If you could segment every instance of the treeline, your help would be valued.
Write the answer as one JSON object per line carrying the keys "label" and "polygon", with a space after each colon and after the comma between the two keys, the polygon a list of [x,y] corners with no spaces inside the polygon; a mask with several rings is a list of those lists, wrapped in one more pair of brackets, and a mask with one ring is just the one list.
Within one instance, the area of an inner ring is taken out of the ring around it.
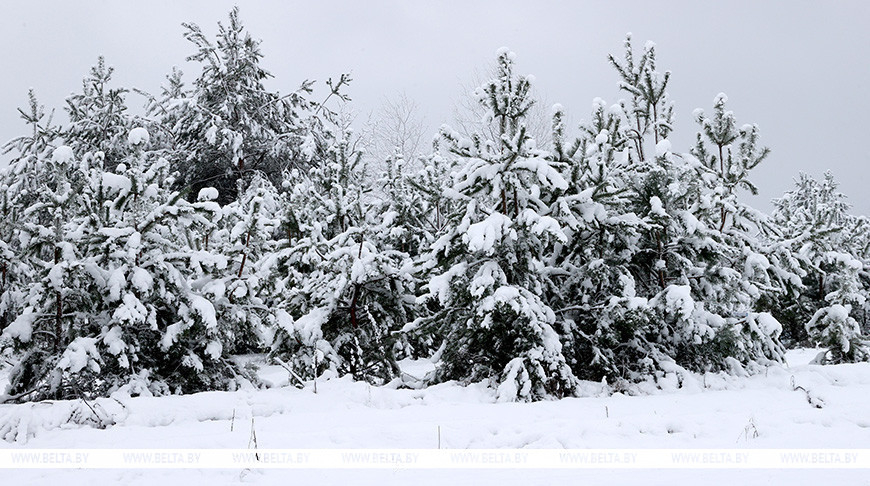
{"label": "treeline", "polygon": [[[636,50],[628,37],[623,55],[610,57],[625,98],[612,105],[596,98],[590,118],[569,138],[562,109],[554,106],[548,143],[537,145],[526,129],[533,105],[530,78],[515,73],[513,52],[499,51],[491,78],[474,93],[485,116],[479,132],[467,137],[444,125],[429,154],[407,162],[399,151],[386,160],[372,160],[336,108],[347,99],[348,75],[327,82],[326,100],[314,101],[311,81],[288,95],[266,89],[260,49],[233,11],[213,41],[194,24],[183,25],[202,71],[190,85],[174,70],[159,95],[148,95],[147,115],[134,117],[127,110],[128,90],[111,86],[112,69],[100,60],[65,106],[70,123],[56,126],[31,92],[29,108],[20,111],[29,131],[5,146],[14,158],[0,178],[0,322],[3,356],[13,367],[3,401],[102,396],[124,386],[132,394],[163,394],[234,388],[256,377],[234,355],[264,352],[300,382],[327,374],[415,386],[448,380],[490,380],[502,400],[530,400],[576,394],[580,379],[621,383],[689,371],[749,371],[784,360],[784,344],[818,344],[827,348],[817,361],[835,363],[868,360],[867,305],[870,234],[866,217],[852,216],[830,173],[820,182],[802,174],[768,216],[741,201],[741,191],[756,192],[749,173],[768,156],[756,125],[739,125],[720,94],[709,112],[697,110],[697,142],[684,153],[672,149],[673,105],[667,93],[670,72],[659,70],[653,43]],[[401,375],[397,362],[405,358],[430,358],[437,366],[428,377]]]}

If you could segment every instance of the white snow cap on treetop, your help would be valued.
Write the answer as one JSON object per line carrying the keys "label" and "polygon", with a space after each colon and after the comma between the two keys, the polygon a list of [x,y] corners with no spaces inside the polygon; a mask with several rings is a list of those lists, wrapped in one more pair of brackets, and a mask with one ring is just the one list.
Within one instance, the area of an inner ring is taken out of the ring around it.
{"label": "white snow cap on treetop", "polygon": [[503,56],[507,57],[508,60],[513,61],[515,60],[516,56],[516,54],[507,47],[503,46],[498,49],[496,53],[497,57],[501,57]]}
{"label": "white snow cap on treetop", "polygon": [[665,155],[671,152],[671,142],[667,139],[663,139],[657,144],[655,148],[656,152],[656,156],[660,157]]}
{"label": "white snow cap on treetop", "polygon": [[128,141],[131,145],[135,145],[146,144],[150,141],[150,136],[148,132],[144,127],[138,127],[131,130],[128,135]]}
{"label": "white snow cap on treetop", "polygon": [[74,157],[73,151],[71,147],[64,145],[58,147],[53,151],[52,156],[52,161],[58,163],[65,163],[71,161]]}
{"label": "white snow cap on treetop", "polygon": [[728,100],[727,94],[721,92],[715,97],[714,102],[714,106],[717,105],[726,103]]}

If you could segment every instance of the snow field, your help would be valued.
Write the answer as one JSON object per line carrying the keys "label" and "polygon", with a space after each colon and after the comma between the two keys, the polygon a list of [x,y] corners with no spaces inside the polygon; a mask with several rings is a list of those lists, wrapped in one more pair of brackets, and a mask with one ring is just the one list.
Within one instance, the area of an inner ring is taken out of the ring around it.
{"label": "snow field", "polygon": [[[479,383],[465,387],[448,383],[420,390],[374,387],[345,378],[319,381],[316,394],[311,382],[303,390],[289,387],[231,392],[212,392],[183,396],[100,399],[91,405],[112,415],[116,424],[105,429],[93,428],[80,401],[0,406],[0,425],[25,420],[28,433],[17,440],[0,443],[0,448],[111,448],[247,448],[254,428],[259,449],[377,448],[432,449],[463,449],[708,448],[865,448],[870,447],[870,415],[865,406],[870,393],[870,363],[831,366],[799,365],[769,368],[767,372],[740,379],[718,374],[684,377],[681,389],[665,378],[662,390],[646,383],[629,390],[637,396],[620,393],[608,394],[603,384],[585,383],[586,397],[531,403],[496,404],[495,391]],[[75,478],[100,478],[117,483],[144,484],[156,478],[237,483],[276,484],[282,480],[323,478],[327,483],[394,484],[426,476],[429,484],[475,484],[495,478],[506,484],[554,484],[580,479],[615,481],[641,477],[641,471],[461,471],[449,470],[417,471],[250,471],[220,470],[194,471],[88,471],[76,471]],[[735,480],[764,484],[770,480],[788,479],[788,484],[810,484],[810,480],[839,477],[851,484],[866,484],[867,471],[738,471],[658,471],[646,484],[683,484],[680,478],[705,477],[703,484],[721,484]],[[28,478],[29,484],[48,484],[69,471],[10,470],[3,474],[11,478]],[[791,363],[808,362],[818,350],[801,350],[789,353]],[[264,378],[278,384],[282,373],[275,366],[263,369]],[[405,363],[407,371],[425,372],[425,363]],[[78,413],[80,426],[63,422],[70,413]]]}

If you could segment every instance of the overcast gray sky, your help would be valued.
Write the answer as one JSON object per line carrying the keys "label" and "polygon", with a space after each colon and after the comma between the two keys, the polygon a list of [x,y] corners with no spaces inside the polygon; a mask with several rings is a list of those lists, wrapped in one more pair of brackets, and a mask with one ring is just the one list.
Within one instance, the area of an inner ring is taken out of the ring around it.
{"label": "overcast gray sky", "polygon": [[[518,70],[535,75],[537,89],[551,102],[560,102],[577,119],[587,117],[594,96],[613,103],[620,97],[605,55],[620,52],[625,32],[632,32],[639,48],[646,39],[657,43],[660,68],[673,71],[669,92],[676,102],[678,123],[673,148],[687,151],[696,130],[690,116],[696,107],[709,110],[716,93],[725,92],[739,123],[759,123],[763,143],[773,148],[770,158],[753,173],[762,195],[750,201],[768,211],[770,199],[788,189],[799,170],[818,176],[830,168],[858,213],[870,214],[870,122],[870,2],[733,1],[721,2],[679,1],[373,1],[147,1],[106,0],[85,2],[32,0],[6,6],[0,21],[0,139],[7,140],[24,132],[15,108],[25,105],[27,88],[33,87],[44,105],[60,108],[101,53],[115,67],[117,84],[155,92],[173,65],[192,72],[183,59],[193,51],[182,37],[181,22],[196,22],[211,34],[236,2],[247,26],[263,42],[264,66],[277,77],[270,86],[287,93],[305,79],[323,80],[349,70],[355,79],[349,91],[361,116],[377,108],[383,97],[403,92],[416,101],[432,128],[448,121],[463,83],[491,62],[498,47],[507,46],[517,53]],[[131,106],[142,100],[131,94]]]}

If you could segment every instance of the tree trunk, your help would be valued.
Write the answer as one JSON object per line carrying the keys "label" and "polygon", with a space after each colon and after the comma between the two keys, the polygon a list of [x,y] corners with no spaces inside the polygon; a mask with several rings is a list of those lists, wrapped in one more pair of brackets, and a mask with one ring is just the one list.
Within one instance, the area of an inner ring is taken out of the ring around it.
{"label": "tree trunk", "polygon": [[54,343],[55,353],[60,352],[62,341],[61,337],[62,335],[62,295],[60,289],[55,291],[56,304],[55,327],[55,341]]}
{"label": "tree trunk", "polygon": [[242,277],[247,258],[248,248],[250,241],[250,236],[251,230],[250,227],[246,234],[244,250],[243,250],[241,263],[238,274],[238,278]]}
{"label": "tree trunk", "polygon": [[[356,309],[360,291],[361,284],[355,282],[354,289],[350,306],[351,323],[353,328],[358,328],[358,323]],[[360,243],[358,253],[358,258],[361,258],[363,246],[363,238],[360,234]]]}
{"label": "tree trunk", "polygon": [[[720,171],[720,175],[722,182],[724,188],[725,185],[726,176],[724,168],[723,146],[718,144],[717,143],[719,151]],[[721,233],[724,229],[725,224],[726,220],[726,214],[723,201],[722,207],[721,205],[720,210],[720,221],[719,232]]]}
{"label": "tree trunk", "polygon": [[[661,240],[661,235],[657,230],[656,234],[656,238],[658,253],[658,260],[663,262],[663,248]],[[665,288],[665,277],[663,269],[658,269],[658,278],[660,286],[662,290]],[[658,262],[655,264],[658,265]]]}
{"label": "tree trunk", "polygon": [[642,145],[643,141],[643,137],[641,131],[641,125],[639,117],[636,118],[637,130],[637,146],[639,161],[643,161],[644,159],[643,149]]}

